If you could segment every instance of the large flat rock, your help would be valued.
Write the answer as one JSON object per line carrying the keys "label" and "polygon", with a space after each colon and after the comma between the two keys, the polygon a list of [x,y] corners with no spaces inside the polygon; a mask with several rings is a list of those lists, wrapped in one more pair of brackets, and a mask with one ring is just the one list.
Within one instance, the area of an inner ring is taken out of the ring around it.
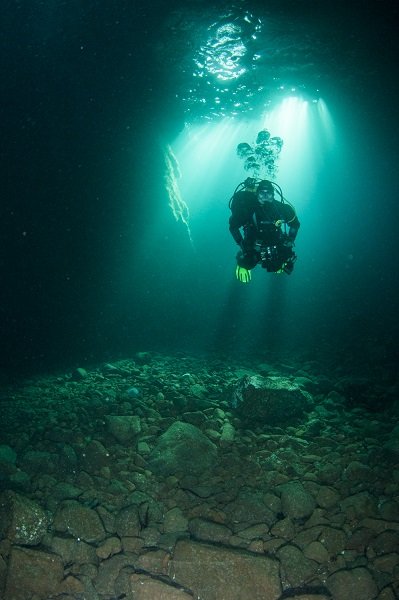
{"label": "large flat rock", "polygon": [[279,575],[279,562],[266,556],[185,540],[177,542],[173,558],[169,565],[169,575],[177,583],[193,591],[195,595],[204,600],[253,600],[277,600],[281,594],[281,587]]}

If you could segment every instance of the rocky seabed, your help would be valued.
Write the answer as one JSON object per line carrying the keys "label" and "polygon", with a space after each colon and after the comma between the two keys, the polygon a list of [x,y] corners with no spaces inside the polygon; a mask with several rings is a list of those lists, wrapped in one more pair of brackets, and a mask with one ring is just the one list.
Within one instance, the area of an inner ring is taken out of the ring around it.
{"label": "rocky seabed", "polygon": [[[132,359],[2,386],[1,392],[0,499],[0,597],[4,600],[282,600],[289,597],[304,600],[393,600],[399,597],[399,440],[397,390],[363,377],[362,382],[332,369],[326,373],[316,361],[241,362],[141,352]],[[384,410],[369,410],[380,399]],[[352,390],[363,390],[356,403]]]}

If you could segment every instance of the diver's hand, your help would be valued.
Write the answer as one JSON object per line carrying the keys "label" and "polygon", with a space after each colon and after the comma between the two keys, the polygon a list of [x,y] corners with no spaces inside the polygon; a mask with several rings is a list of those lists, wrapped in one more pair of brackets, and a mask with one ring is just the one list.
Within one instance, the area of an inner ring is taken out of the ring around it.
{"label": "diver's hand", "polygon": [[236,277],[240,282],[245,283],[249,283],[251,280],[251,271],[243,267],[241,267],[237,265],[236,270]]}

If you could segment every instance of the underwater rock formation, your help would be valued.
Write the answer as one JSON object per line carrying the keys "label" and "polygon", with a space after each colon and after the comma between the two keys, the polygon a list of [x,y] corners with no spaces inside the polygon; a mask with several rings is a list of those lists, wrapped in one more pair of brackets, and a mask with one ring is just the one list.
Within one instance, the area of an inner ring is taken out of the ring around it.
{"label": "underwater rock formation", "polygon": [[242,378],[235,387],[232,394],[231,403],[244,424],[260,427],[264,425],[281,425],[286,426],[298,422],[312,407],[311,396],[287,378],[281,377],[271,377],[265,378],[258,375],[249,375]]}
{"label": "underwater rock formation", "polygon": [[213,466],[217,458],[217,448],[199,429],[191,424],[177,421],[161,436],[157,444],[148,459],[149,465],[155,472],[164,474],[187,473],[199,474]]}

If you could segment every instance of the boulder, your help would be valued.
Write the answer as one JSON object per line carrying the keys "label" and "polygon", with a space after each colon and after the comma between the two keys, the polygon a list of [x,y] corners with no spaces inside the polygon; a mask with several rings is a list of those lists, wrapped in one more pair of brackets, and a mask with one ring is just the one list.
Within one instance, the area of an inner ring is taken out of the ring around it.
{"label": "boulder", "polygon": [[374,600],[378,593],[378,588],[371,574],[366,568],[360,567],[352,569],[342,569],[332,574],[327,580],[327,586],[333,597],[340,600]]}
{"label": "boulder", "polygon": [[90,563],[95,564],[98,562],[96,552],[94,546],[85,542],[81,539],[69,537],[53,536],[51,540],[51,545],[50,547],[52,552],[60,556],[65,564],[75,564],[77,565]]}
{"label": "boulder", "polygon": [[56,590],[63,577],[63,564],[61,558],[55,554],[27,548],[19,547],[14,547],[11,552],[4,600],[26,600],[33,597],[46,598]]}
{"label": "boulder", "polygon": [[387,456],[393,461],[397,461],[399,457],[399,424],[391,432],[388,440],[383,444],[383,448]]}
{"label": "boulder", "polygon": [[266,505],[264,495],[258,490],[250,488],[242,488],[235,499],[231,502],[225,505],[224,510],[231,523],[237,523],[248,526],[260,523],[264,523],[270,526],[276,521],[276,514]]}
{"label": "boulder", "polygon": [[116,439],[120,443],[124,445],[129,444],[135,440],[141,431],[141,424],[140,417],[135,415],[131,416],[121,416],[107,415],[106,417],[107,429]]}
{"label": "boulder", "polygon": [[38,545],[47,532],[49,524],[49,519],[47,513],[36,503],[30,499],[12,491],[7,491],[0,495],[0,537],[5,537],[11,540],[15,544],[30,546]]}
{"label": "boulder", "polygon": [[95,598],[124,598],[126,590],[121,590],[116,593],[115,585],[118,577],[123,569],[136,564],[137,560],[137,556],[128,552],[124,552],[119,554],[114,555],[107,559],[100,562],[97,573],[93,581],[94,587],[98,595],[92,597]]}
{"label": "boulder", "polygon": [[127,592],[128,597],[133,597],[138,600],[153,600],[157,599],[164,600],[193,600],[191,593],[187,593],[182,589],[155,578],[143,573],[129,573],[124,577],[123,571],[116,583],[117,592],[121,593],[119,597],[124,597]]}
{"label": "boulder", "polygon": [[314,498],[309,492],[307,492],[301,483],[296,481],[295,481],[280,485],[277,489],[281,492],[281,509],[283,514],[295,520],[302,520],[310,517],[316,505]]}
{"label": "boulder", "polygon": [[74,500],[68,500],[63,502],[60,508],[57,512],[54,518],[54,530],[60,532],[67,533],[72,536],[83,540],[89,543],[102,541],[106,537],[106,533],[104,527],[98,514],[95,510],[85,506]]}
{"label": "boulder", "polygon": [[29,475],[55,474],[57,471],[59,464],[59,458],[58,454],[43,451],[29,450],[22,457],[20,465]]}
{"label": "boulder", "polygon": [[288,544],[276,551],[281,564],[281,573],[283,581],[289,584],[291,587],[296,588],[305,585],[316,573],[320,565],[315,561],[305,556],[300,549],[293,545]]}
{"label": "boulder", "polygon": [[178,584],[193,591],[195,597],[200,597],[209,600],[230,600],[234,598],[251,598],[251,600],[277,600],[281,594],[281,587],[279,573],[279,562],[269,557],[191,541],[182,540],[177,543],[172,560],[169,564],[169,576]]}
{"label": "boulder", "polygon": [[227,422],[223,424],[223,426],[221,432],[220,440],[220,444],[222,447],[229,446],[235,441],[236,432],[234,426]]}
{"label": "boulder", "polygon": [[182,511],[179,507],[175,507],[167,511],[165,515],[163,525],[163,531],[166,533],[182,532],[187,531],[188,525],[188,519],[184,515]]}
{"label": "boulder", "polygon": [[200,518],[192,518],[189,523],[189,530],[191,534],[195,539],[208,542],[228,544],[230,538],[233,532],[229,528],[222,524],[210,521]]}
{"label": "boulder", "polygon": [[310,394],[302,389],[288,378],[275,376],[266,378],[258,375],[246,375],[234,387],[231,399],[231,406],[235,409],[243,424],[249,427],[276,426],[287,426],[292,425],[304,418],[306,413],[312,408],[312,400]]}
{"label": "boulder", "polygon": [[99,440],[91,440],[84,449],[80,457],[81,465],[82,468],[89,473],[97,473],[104,467],[108,467],[113,463],[109,452]]}
{"label": "boulder", "polygon": [[176,421],[168,429],[159,439],[155,447],[148,458],[148,462],[150,469],[157,473],[164,475],[170,475],[178,473],[199,475],[214,465],[217,459],[217,448],[198,428],[188,423]]}
{"label": "boulder", "polygon": [[0,473],[3,475],[10,475],[14,474],[17,470],[16,463],[17,455],[11,447],[7,445],[0,445]]}
{"label": "boulder", "polygon": [[135,504],[122,508],[116,517],[115,522],[115,530],[119,537],[131,537],[138,536],[140,531],[140,526],[139,509]]}

